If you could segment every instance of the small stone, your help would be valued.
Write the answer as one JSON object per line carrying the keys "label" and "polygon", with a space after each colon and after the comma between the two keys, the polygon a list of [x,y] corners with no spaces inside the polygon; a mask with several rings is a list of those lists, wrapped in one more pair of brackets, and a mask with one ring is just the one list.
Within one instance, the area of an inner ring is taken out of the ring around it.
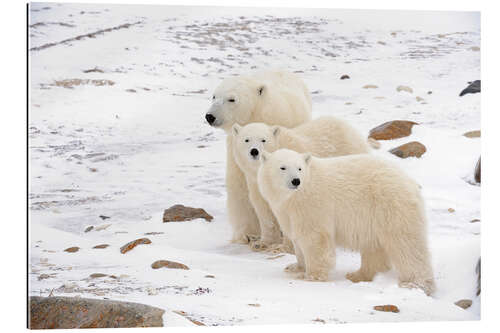
{"label": "small stone", "polygon": [[41,280],[47,279],[52,277],[48,274],[40,274],[38,277],[39,282]]}
{"label": "small stone", "polygon": [[472,300],[468,299],[463,299],[453,303],[456,305],[464,309],[465,309],[469,308],[472,304]]}
{"label": "small stone", "polygon": [[389,150],[389,152],[401,158],[415,157],[420,158],[426,151],[426,147],[422,144],[416,141],[413,141]]}
{"label": "small stone", "polygon": [[95,246],[94,245],[93,249],[104,249],[110,246],[108,245],[110,244],[100,244]]}
{"label": "small stone", "polygon": [[398,307],[394,305],[379,305],[377,306],[373,306],[374,310],[378,311],[387,312],[399,313],[400,311]]}
{"label": "small stone", "polygon": [[471,223],[476,223],[482,221],[479,219],[474,219],[469,222]]}
{"label": "small stone", "polygon": [[346,102],[345,105],[351,105],[354,103],[350,102]]}
{"label": "small stone", "polygon": [[376,96],[372,98],[375,98],[373,99],[382,100],[386,98],[383,96]]}
{"label": "small stone", "polygon": [[135,93],[136,93],[136,90],[134,89],[126,89],[126,92]]}
{"label": "small stone", "polygon": [[85,233],[89,232],[94,229],[94,226],[88,226],[84,231]]}
{"label": "small stone", "polygon": [[402,85],[401,85],[396,88],[396,90],[399,92],[404,91],[409,93],[413,93],[413,89],[410,87]]}
{"label": "small stone", "polygon": [[194,219],[203,218],[208,222],[212,221],[213,217],[207,213],[204,209],[200,208],[194,208],[181,205],[177,204],[165,210],[163,217],[163,222],[174,222],[189,221]]}
{"label": "small stone", "polygon": [[386,45],[386,43],[382,41],[377,41],[378,44],[382,45]]}
{"label": "small stone", "polygon": [[344,74],[344,76],[343,74],[340,78],[341,80],[350,79],[349,75]]}
{"label": "small stone", "polygon": [[213,275],[206,275],[203,277],[208,278],[215,278],[215,276]]}
{"label": "small stone", "polygon": [[430,95],[434,92],[431,91],[428,91],[427,94]]}
{"label": "small stone", "polygon": [[99,215],[99,217],[103,220],[109,219],[111,217],[103,215]]}
{"label": "small stone", "polygon": [[316,322],[317,322],[321,323],[326,324],[326,321],[323,319],[317,318],[311,321]]}
{"label": "small stone", "polygon": [[151,244],[151,241],[147,238],[141,238],[130,242],[121,247],[120,250],[121,253],[124,254],[129,251],[136,247],[137,245],[142,244]]}
{"label": "small stone", "polygon": [[472,47],[470,47],[469,50],[474,51],[480,51],[480,47],[474,46]]}
{"label": "small stone", "polygon": [[421,102],[425,100],[421,97],[419,96],[416,96],[416,100],[417,102]]}
{"label": "small stone", "polygon": [[368,89],[375,89],[379,87],[376,85],[370,84],[368,84],[364,86],[361,88]]}
{"label": "small stone", "polygon": [[257,303],[250,303],[247,305],[254,307],[260,307],[261,305]]}
{"label": "small stone", "polygon": [[147,232],[143,235],[157,235],[164,234],[164,232]]}
{"label": "small stone", "polygon": [[370,130],[369,134],[369,138],[377,140],[388,140],[400,138],[408,136],[412,133],[412,128],[414,125],[418,125],[418,123],[410,121],[400,120],[394,120],[382,124]]}
{"label": "small stone", "polygon": [[164,267],[172,269],[180,269],[189,270],[189,267],[181,263],[171,261],[167,260],[158,260],[151,264],[151,267],[154,269],[158,269]]}
{"label": "small stone", "polygon": [[480,138],[481,136],[481,131],[479,130],[472,130],[474,131],[470,131],[463,134],[463,136],[467,137],[468,138]]}
{"label": "small stone", "polygon": [[107,275],[108,274],[98,273],[94,273],[89,276],[89,277],[93,279],[96,278],[106,277]]}
{"label": "small stone", "polygon": [[453,213],[455,212],[455,209],[453,208],[448,208],[448,212]]}
{"label": "small stone", "polygon": [[79,251],[80,248],[78,247],[71,247],[64,250],[66,252],[73,253]]}
{"label": "small stone", "polygon": [[464,90],[463,89],[459,95],[459,97],[461,97],[467,94],[473,94],[481,92],[481,80],[476,80],[472,82],[469,82],[469,84]]}

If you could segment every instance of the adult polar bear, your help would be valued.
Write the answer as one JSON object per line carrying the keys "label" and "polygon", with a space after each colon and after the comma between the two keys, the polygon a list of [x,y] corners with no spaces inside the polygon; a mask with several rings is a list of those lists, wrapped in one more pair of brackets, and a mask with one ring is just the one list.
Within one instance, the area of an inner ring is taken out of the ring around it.
{"label": "adult polar bear", "polygon": [[307,87],[300,78],[290,72],[282,71],[267,71],[245,76],[239,76],[226,79],[217,87],[212,97],[212,105],[204,117],[211,126],[223,129],[227,133],[226,146],[226,178],[228,218],[233,230],[232,242],[247,243],[251,237],[260,236],[260,229],[257,217],[248,197],[248,189],[244,174],[237,165],[233,156],[233,137],[231,133],[232,126],[236,123],[243,125],[254,122],[259,122],[271,125],[280,125],[286,127],[295,127],[311,119],[311,99]]}
{"label": "adult polar bear", "polygon": [[298,263],[288,266],[286,270],[293,272],[304,272],[304,279],[326,281],[331,267],[335,265],[335,248],[339,246],[361,252],[361,266],[359,270],[345,276],[353,282],[371,281],[376,273],[387,271],[392,265],[399,274],[400,287],[419,287],[429,295],[434,291],[434,280],[427,243],[426,220],[423,201],[418,184],[397,167],[371,154],[350,155],[332,158],[319,158],[285,149],[281,149],[271,154],[263,152],[258,177],[258,185],[262,195],[269,203],[284,234],[292,240]]}

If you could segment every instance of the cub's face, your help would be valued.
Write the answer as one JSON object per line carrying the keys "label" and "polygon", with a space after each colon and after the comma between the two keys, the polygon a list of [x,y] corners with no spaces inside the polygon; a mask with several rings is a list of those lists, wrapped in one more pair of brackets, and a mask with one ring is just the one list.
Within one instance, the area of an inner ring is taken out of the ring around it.
{"label": "cub's face", "polygon": [[265,183],[270,194],[278,200],[282,201],[287,199],[297,191],[301,189],[308,180],[308,169],[311,158],[311,154],[300,154],[294,151],[286,149],[280,149],[272,153],[263,152],[261,160],[261,166],[259,170],[259,178]]}
{"label": "cub's face", "polygon": [[232,134],[234,138],[233,143],[233,152],[236,161],[245,174],[254,177],[256,177],[260,162],[261,156],[264,150],[269,151],[273,151],[277,149],[277,142],[276,137],[280,129],[278,126],[271,126],[261,123],[251,123],[245,126],[241,126],[237,124],[233,125],[232,130]]}
{"label": "cub's face", "polygon": [[250,122],[253,111],[265,91],[264,86],[252,85],[248,83],[240,82],[237,78],[225,79],[215,91],[211,97],[212,104],[205,116],[206,120],[211,126],[224,129],[228,133],[234,124],[239,124],[244,125]]}

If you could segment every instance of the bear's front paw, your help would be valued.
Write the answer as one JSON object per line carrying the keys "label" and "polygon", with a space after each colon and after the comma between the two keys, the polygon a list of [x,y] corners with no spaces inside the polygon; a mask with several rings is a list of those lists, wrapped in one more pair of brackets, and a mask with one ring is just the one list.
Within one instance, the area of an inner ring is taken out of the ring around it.
{"label": "bear's front paw", "polygon": [[368,276],[360,271],[359,270],[357,271],[346,274],[346,278],[354,283],[363,282],[368,282],[373,280],[373,278]]}
{"label": "bear's front paw", "polygon": [[307,281],[319,281],[323,282],[328,280],[328,273],[316,272],[314,273],[307,273],[305,274],[303,279]]}
{"label": "bear's front paw", "polygon": [[264,251],[268,249],[268,245],[265,243],[259,240],[257,240],[250,243],[250,248],[254,251]]}
{"label": "bear's front paw", "polygon": [[295,264],[291,264],[287,266],[286,266],[284,270],[287,272],[294,273],[300,272],[304,272],[305,271],[304,267],[299,265],[298,263],[293,263]]}
{"label": "bear's front paw", "polygon": [[269,245],[269,250],[273,253],[277,254],[280,253],[287,253],[294,254],[294,251],[290,247],[285,244],[274,244],[270,246]]}

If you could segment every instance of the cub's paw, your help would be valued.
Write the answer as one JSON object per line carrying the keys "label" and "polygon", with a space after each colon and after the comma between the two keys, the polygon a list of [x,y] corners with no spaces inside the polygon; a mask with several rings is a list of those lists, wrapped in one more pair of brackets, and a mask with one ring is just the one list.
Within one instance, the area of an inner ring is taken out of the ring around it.
{"label": "cub's paw", "polygon": [[304,273],[304,278],[302,278],[306,281],[321,282],[327,281],[328,279],[328,273],[306,273],[305,275]]}
{"label": "cub's paw", "polygon": [[273,244],[270,246],[269,247],[269,251],[276,254],[281,253],[287,253],[294,254],[294,253],[293,249],[290,249],[287,245],[279,243],[277,244]]}
{"label": "cub's paw", "polygon": [[346,278],[354,283],[363,282],[368,282],[373,280],[373,278],[366,275],[358,270],[359,271],[349,273],[345,276]]}
{"label": "cub's paw", "polygon": [[300,272],[304,272],[305,271],[304,267],[301,266],[297,263],[293,263],[295,264],[291,264],[285,267],[285,272],[294,273]]}
{"label": "cub's paw", "polygon": [[399,287],[403,288],[412,289],[419,289],[423,290],[426,295],[429,296],[433,294],[435,290],[435,286],[434,281],[430,280],[426,280],[421,282],[411,281],[405,281],[399,282]]}
{"label": "cub's paw", "polygon": [[250,247],[253,251],[264,251],[268,250],[269,246],[265,243],[259,240],[257,240],[249,243]]}

